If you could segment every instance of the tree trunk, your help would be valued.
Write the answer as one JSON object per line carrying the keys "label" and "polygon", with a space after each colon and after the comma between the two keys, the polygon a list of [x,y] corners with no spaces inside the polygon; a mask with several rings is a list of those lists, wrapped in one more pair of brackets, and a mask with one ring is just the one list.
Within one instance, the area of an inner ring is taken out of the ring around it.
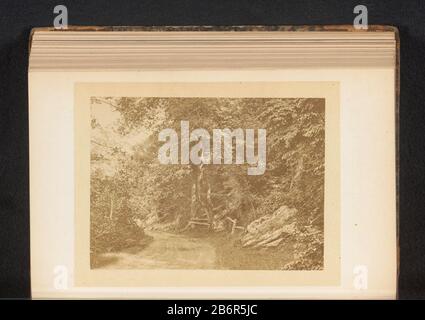
{"label": "tree trunk", "polygon": [[211,185],[209,181],[208,182],[208,188],[206,196],[206,206],[208,217],[209,222],[212,227],[213,219],[213,206],[211,196],[212,191],[211,190]]}
{"label": "tree trunk", "polygon": [[198,166],[193,165],[191,166],[192,170],[192,176],[191,197],[191,210],[190,217],[193,218],[197,217],[198,213],[199,203],[199,182],[198,184],[199,178],[199,170]]}
{"label": "tree trunk", "polygon": [[113,195],[111,192],[110,201],[110,206],[109,219],[112,220],[113,218],[114,203],[113,199]]}
{"label": "tree trunk", "polygon": [[290,187],[290,191],[292,191],[298,184],[301,179],[302,174],[304,169],[304,160],[302,155],[298,160],[297,165],[295,169],[293,177],[292,176]]}
{"label": "tree trunk", "polygon": [[203,218],[205,214],[208,218],[208,222],[212,227],[213,217],[213,208],[211,196],[212,192],[205,165],[202,164],[199,166],[192,165],[192,176],[191,199],[191,218]]}

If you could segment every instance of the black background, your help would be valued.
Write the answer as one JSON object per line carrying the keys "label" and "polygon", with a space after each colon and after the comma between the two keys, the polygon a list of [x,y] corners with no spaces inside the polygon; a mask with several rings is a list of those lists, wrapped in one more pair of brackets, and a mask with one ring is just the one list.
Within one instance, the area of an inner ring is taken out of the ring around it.
{"label": "black background", "polygon": [[303,1],[299,0],[281,1],[218,0],[130,1],[121,0],[105,1],[42,1],[0,0],[0,298],[30,298],[29,212],[28,117],[27,69],[28,61],[28,38],[31,27],[52,26],[54,17],[53,8],[60,4],[67,5],[70,25],[275,25],[352,24],[354,18],[353,9],[358,4],[366,5],[369,13],[369,24],[382,24],[393,25],[399,28],[401,43],[400,166],[400,263],[399,298],[425,298],[425,213],[423,204],[425,200],[424,169],[425,159],[424,127],[425,113],[424,99],[425,81],[424,55],[425,51],[425,1],[344,1],[340,0],[322,1]]}

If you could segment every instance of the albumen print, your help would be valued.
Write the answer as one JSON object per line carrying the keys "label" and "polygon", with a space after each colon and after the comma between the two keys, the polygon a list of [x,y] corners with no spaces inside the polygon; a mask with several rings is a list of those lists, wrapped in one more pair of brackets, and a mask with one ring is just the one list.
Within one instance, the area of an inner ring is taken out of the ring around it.
{"label": "albumen print", "polygon": [[91,97],[90,177],[90,263],[92,269],[205,269],[246,270],[323,270],[324,220],[325,98],[271,98],[127,97]]}

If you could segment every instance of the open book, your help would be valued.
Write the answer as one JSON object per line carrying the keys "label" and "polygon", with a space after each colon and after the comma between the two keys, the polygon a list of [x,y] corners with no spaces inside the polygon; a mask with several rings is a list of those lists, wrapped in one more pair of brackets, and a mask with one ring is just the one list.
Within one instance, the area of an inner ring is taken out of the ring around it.
{"label": "open book", "polygon": [[225,298],[395,298],[397,290],[398,246],[397,241],[397,158],[398,34],[393,27],[373,26],[366,31],[344,26],[323,27],[75,27],[62,31],[46,28],[35,29],[32,34],[29,67],[31,277],[33,297]]}

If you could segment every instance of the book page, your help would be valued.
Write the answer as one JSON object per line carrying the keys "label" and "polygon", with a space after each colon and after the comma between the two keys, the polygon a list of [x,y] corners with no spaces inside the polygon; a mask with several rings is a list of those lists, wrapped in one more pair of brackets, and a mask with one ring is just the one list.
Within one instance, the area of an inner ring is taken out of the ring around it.
{"label": "book page", "polygon": [[[31,231],[33,297],[108,297],[253,298],[339,298],[368,297],[391,298],[395,297],[396,269],[395,148],[394,71],[391,67],[361,70],[349,69],[243,71],[71,72],[63,74],[52,72],[30,72]],[[109,225],[119,225],[126,239],[102,238]],[[226,128],[234,136],[226,146],[226,138],[214,140],[214,130],[222,133]],[[218,140],[222,143],[222,153],[213,152]],[[138,244],[120,244],[129,240]],[[136,236],[135,228],[144,232]]]}

